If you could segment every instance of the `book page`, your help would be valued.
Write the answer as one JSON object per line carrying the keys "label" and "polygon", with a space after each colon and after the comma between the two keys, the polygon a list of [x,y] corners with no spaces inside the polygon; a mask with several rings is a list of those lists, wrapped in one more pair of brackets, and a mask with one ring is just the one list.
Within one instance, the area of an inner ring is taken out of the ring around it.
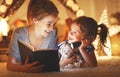
{"label": "book page", "polygon": [[31,50],[34,51],[34,49],[31,45],[26,42],[22,41],[18,41],[21,43]]}

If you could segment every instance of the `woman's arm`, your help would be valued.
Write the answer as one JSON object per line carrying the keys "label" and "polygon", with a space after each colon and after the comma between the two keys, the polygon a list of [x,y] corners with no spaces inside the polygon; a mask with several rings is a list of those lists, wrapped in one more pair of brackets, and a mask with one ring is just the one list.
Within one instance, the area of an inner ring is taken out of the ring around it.
{"label": "woman's arm", "polygon": [[34,62],[30,64],[28,62],[29,58],[26,59],[25,64],[21,65],[14,62],[16,60],[13,58],[14,57],[8,56],[7,67],[8,70],[18,72],[26,72],[35,73],[39,72],[43,69],[44,65],[35,66],[39,63],[38,62]]}
{"label": "woman's arm", "polygon": [[23,27],[25,28],[19,28],[18,30],[18,28],[13,32],[11,40],[9,45],[8,52],[7,68],[7,69],[11,71],[22,72],[39,72],[43,69],[43,65],[38,65],[38,62],[34,62],[30,64],[28,61],[29,61],[29,58],[26,58],[26,60],[24,64],[22,66],[21,63],[17,63],[21,61],[21,60],[18,44],[18,40],[23,40],[24,41],[28,40],[27,37],[28,39],[27,34],[27,27]]}

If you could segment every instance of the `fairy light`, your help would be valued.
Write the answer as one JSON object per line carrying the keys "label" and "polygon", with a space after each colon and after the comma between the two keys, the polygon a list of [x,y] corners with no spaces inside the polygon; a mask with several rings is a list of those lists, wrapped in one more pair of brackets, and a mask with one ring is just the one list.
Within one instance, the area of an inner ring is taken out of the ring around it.
{"label": "fairy light", "polygon": [[1,19],[0,22],[0,31],[3,36],[7,36],[8,35],[9,27],[5,19]]}
{"label": "fairy light", "polygon": [[[108,18],[107,9],[104,9],[102,13],[99,21],[98,24],[102,24],[102,23],[106,25],[108,27],[109,27]],[[108,47],[104,47],[104,50],[107,55],[108,56],[112,56],[111,45],[110,40],[109,36],[110,37],[108,34],[107,39],[105,45]]]}
{"label": "fairy light", "polygon": [[12,15],[13,15],[22,4],[25,0],[3,0],[1,1],[0,10],[0,17],[6,18],[7,16]]}
{"label": "fairy light", "polygon": [[79,8],[80,7],[76,4],[73,4],[72,9],[73,11],[77,11]]}
{"label": "fairy light", "polygon": [[1,5],[0,8],[0,13],[2,13],[6,12],[7,8],[5,5]]}
{"label": "fairy light", "polygon": [[74,4],[73,0],[69,0],[66,2],[66,6],[71,7],[72,7],[73,3]]}
{"label": "fairy light", "polygon": [[75,0],[67,0],[66,5],[66,6],[70,7],[73,12],[73,14],[74,12],[77,17],[82,16],[85,14],[83,10],[81,9],[80,9],[79,5],[75,2],[73,1]]}
{"label": "fairy light", "polygon": [[77,17],[82,16],[84,15],[84,11],[81,9],[79,9],[76,13],[76,15]]}
{"label": "fairy light", "polygon": [[13,1],[14,0],[5,0],[5,1],[7,5],[11,5]]}

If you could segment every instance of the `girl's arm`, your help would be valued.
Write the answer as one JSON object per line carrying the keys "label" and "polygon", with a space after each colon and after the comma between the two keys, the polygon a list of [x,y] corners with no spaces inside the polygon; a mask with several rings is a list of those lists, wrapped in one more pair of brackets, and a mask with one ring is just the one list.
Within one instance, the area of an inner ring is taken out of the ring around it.
{"label": "girl's arm", "polygon": [[82,40],[81,43],[82,41],[81,47],[80,45],[79,50],[82,56],[86,63],[89,67],[96,67],[97,66],[97,62],[96,57],[94,53],[94,49],[92,48],[88,53],[86,49],[84,49],[88,46],[91,46],[91,44],[89,40]]}
{"label": "girl's arm", "polygon": [[63,67],[76,61],[76,57],[74,55],[73,57],[64,59],[62,61],[61,59],[59,63],[61,68],[62,67]]}

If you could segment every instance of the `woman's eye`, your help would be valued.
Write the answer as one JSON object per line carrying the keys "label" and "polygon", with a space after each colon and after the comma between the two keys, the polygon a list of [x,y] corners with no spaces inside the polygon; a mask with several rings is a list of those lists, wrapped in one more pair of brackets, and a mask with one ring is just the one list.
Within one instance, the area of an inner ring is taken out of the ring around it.
{"label": "woman's eye", "polygon": [[47,24],[49,28],[51,25],[51,24]]}

